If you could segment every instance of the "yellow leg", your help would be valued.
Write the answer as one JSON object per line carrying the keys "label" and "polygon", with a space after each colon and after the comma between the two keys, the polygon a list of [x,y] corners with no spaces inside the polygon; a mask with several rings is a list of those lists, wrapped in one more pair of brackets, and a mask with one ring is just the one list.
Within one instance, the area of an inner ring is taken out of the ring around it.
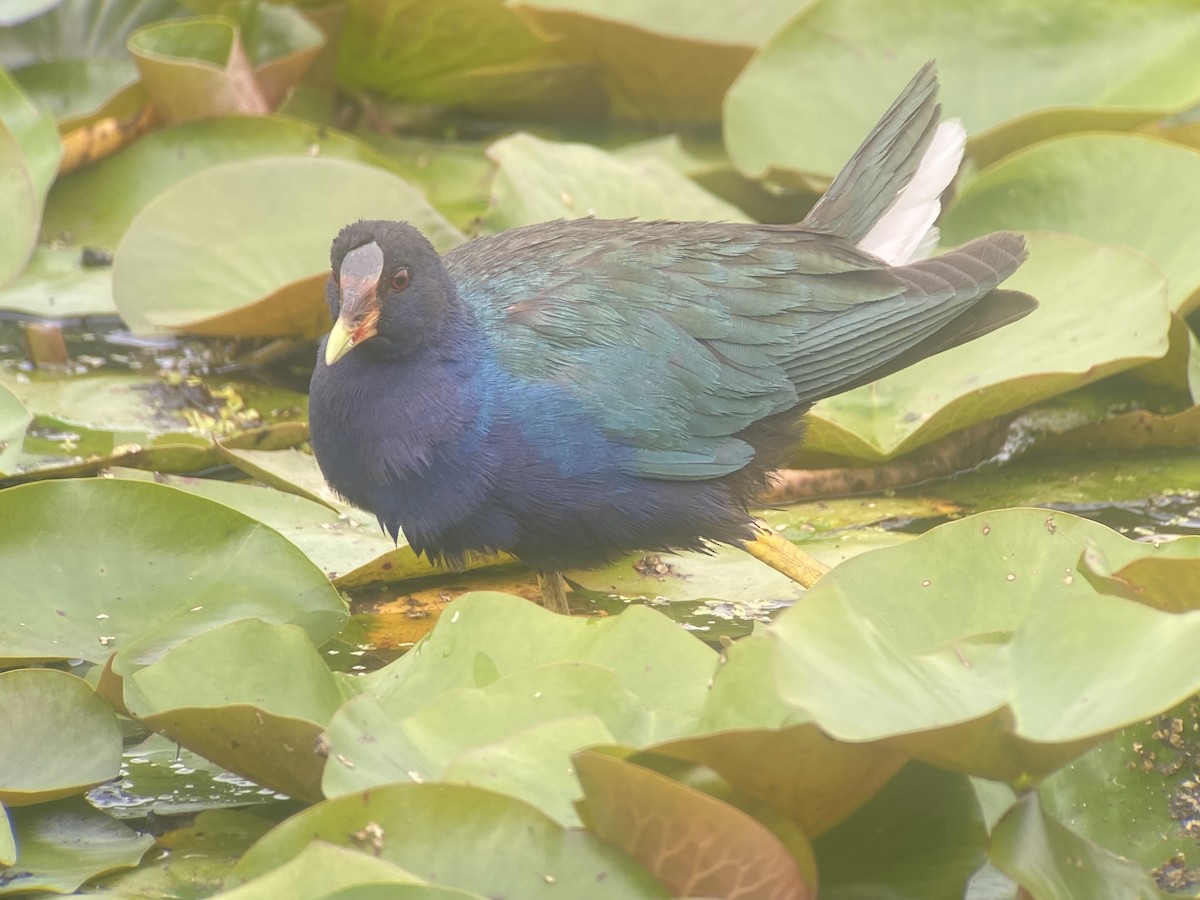
{"label": "yellow leg", "polygon": [[561,572],[552,571],[544,573],[538,573],[538,581],[544,607],[548,610],[570,616],[570,611],[566,597],[566,584]]}
{"label": "yellow leg", "polygon": [[756,537],[742,543],[742,548],[756,558],[797,582],[806,588],[810,588],[825,574],[830,570],[828,566],[796,547],[793,543],[762,524],[756,523]]}

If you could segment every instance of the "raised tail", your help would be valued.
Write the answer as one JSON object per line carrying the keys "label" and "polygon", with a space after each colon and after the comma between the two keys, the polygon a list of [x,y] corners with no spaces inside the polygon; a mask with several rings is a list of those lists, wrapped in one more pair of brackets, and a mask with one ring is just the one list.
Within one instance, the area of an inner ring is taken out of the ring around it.
{"label": "raised tail", "polygon": [[938,86],[935,63],[931,61],[920,69],[864,141],[802,223],[805,227],[848,238],[862,249],[896,266],[930,253],[938,240],[934,223],[940,211],[940,197],[958,171],[965,144],[965,130],[957,119],[939,124],[941,108],[937,100]]}

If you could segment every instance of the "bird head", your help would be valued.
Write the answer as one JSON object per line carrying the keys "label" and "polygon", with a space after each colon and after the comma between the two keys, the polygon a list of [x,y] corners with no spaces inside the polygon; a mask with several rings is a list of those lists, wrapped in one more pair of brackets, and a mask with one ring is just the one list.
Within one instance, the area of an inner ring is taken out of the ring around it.
{"label": "bird head", "polygon": [[360,221],[344,227],[331,246],[331,275],[326,291],[334,326],[325,345],[325,364],[331,367],[354,348],[369,341],[372,354],[399,358],[426,344],[437,332],[453,292],[452,282],[436,250],[418,230],[404,222]]}

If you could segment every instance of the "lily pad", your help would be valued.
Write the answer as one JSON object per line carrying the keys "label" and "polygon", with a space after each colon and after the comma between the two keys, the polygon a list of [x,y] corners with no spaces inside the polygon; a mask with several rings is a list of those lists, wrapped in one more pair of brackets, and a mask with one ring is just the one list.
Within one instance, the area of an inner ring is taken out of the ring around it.
{"label": "lily pad", "polygon": [[143,137],[116,154],[86,168],[68,174],[54,184],[47,202],[42,232],[48,239],[67,232],[81,243],[114,249],[138,212],[171,185],[214,165],[263,157],[316,156],[350,160],[387,168],[387,161],[363,143],[340,132],[282,116],[219,118],[168,126]]}
{"label": "lily pad", "polygon": [[343,88],[374,91],[393,99],[485,110],[492,116],[527,111],[566,111],[574,114],[602,109],[602,98],[589,67],[557,55],[550,40],[507,5],[485,0],[448,0],[432,5],[416,0],[361,0],[352,6],[339,41],[338,79]]}
{"label": "lily pad", "polygon": [[[101,663],[116,650],[126,650],[133,662],[149,664],[178,642],[231,620],[255,615],[267,621],[301,623],[318,645],[338,631],[346,620],[345,607],[322,573],[295,547],[271,529],[224,506],[163,485],[116,480],[96,479],[41,482],[0,491],[0,567],[5,573],[7,588],[0,599],[0,610],[9,624],[0,635],[0,657],[11,660],[78,658]],[[46,566],[46,558],[65,561]]]}
{"label": "lily pad", "polygon": [[447,784],[396,784],[327,800],[288,819],[252,847],[235,868],[229,881],[230,887],[269,871],[301,853],[314,839],[354,848],[401,867],[434,884],[473,891],[488,896],[501,895],[515,899],[564,895],[585,900],[596,898],[665,898],[670,894],[617,848],[585,831],[563,828],[519,800],[472,787]]}
{"label": "lily pad", "polygon": [[0,884],[0,896],[41,891],[72,893],[89,879],[112,870],[136,866],[147,850],[155,844],[150,834],[138,834],[127,826],[92,808],[78,797],[11,811],[18,854],[14,870],[9,870]]}
{"label": "lily pad", "polygon": [[[935,764],[1015,784],[1047,774],[1115,730],[1171,707],[1200,688],[1200,667],[1184,647],[1194,629],[1200,629],[1200,613],[1171,614],[1095,591],[1077,570],[1082,546],[1092,540],[1117,563],[1157,553],[1153,546],[1134,542],[1089,521],[1038,510],[997,510],[946,524],[909,543],[847,561],[824,578],[800,605],[784,613],[770,629],[779,644],[776,664],[781,698],[808,715],[831,736],[844,740],[889,740],[892,745]],[[1132,666],[1144,676],[1132,682],[1123,676]]]}
{"label": "lily pad", "polygon": [[993,829],[989,858],[1004,872],[1033,896],[1047,900],[1073,900],[1080,897],[1108,900],[1161,900],[1166,896],[1158,891],[1150,878],[1135,862],[1111,852],[1080,836],[1046,814],[1036,794],[1029,794],[1016,803]]}
{"label": "lily pad", "polygon": [[998,228],[1043,229],[1069,232],[1094,241],[1137,248],[1153,259],[1167,276],[1169,306],[1185,315],[1200,303],[1200,235],[1178,223],[1189,221],[1200,198],[1200,152],[1151,137],[1128,134],[1084,134],[1057,138],[1028,148],[988,168],[967,184],[943,219],[943,240],[956,243]]}
{"label": "lily pad", "polygon": [[[945,116],[962,118],[973,138],[969,146],[988,162],[1035,140],[1070,131],[1126,128],[1193,105],[1200,97],[1200,70],[1193,64],[1200,50],[1200,14],[1181,0],[1155,0],[1132,7],[1120,0],[1105,0],[1085,6],[1065,0],[1016,0],[982,7],[959,0],[943,0],[915,5],[878,0],[814,3],[774,35],[753,58],[726,96],[724,125],[727,146],[737,167],[753,177],[799,173],[827,181],[838,171],[901,88],[928,59],[938,60]],[[1069,73],[1060,65],[1064,57],[1072,60]]]}
{"label": "lily pad", "polygon": [[[323,295],[329,244],[342,226],[359,218],[407,218],[442,248],[458,243],[459,235],[410,184],[380,169],[335,159],[283,157],[236,162],[209,168],[163,192],[136,217],[117,249],[113,271],[114,296],[123,318],[135,331],[180,330],[208,334],[315,337],[328,327],[328,314]],[[291,223],[287,229],[277,227],[282,220]]]}
{"label": "lily pad", "polygon": [[116,308],[112,296],[111,275],[107,269],[88,268],[82,265],[80,249],[38,245],[24,271],[0,291],[0,308],[49,319],[91,315],[116,315]]}
{"label": "lily pad", "polygon": [[224,17],[197,17],[147,25],[131,35],[128,44],[147,90],[159,114],[170,123],[235,114],[260,115],[269,111],[270,107],[255,77],[235,22]]}
{"label": "lily pad", "polygon": [[124,119],[136,114],[146,101],[145,91],[139,81],[136,66],[128,59],[63,59],[35,63],[11,73],[33,102],[53,115],[63,133],[89,124],[103,117]]}
{"label": "lily pad", "polygon": [[556,52],[596,65],[616,116],[659,121],[718,121],[722,97],[755,48],[804,6],[808,0],[787,0],[743,6],[692,3],[687,0],[649,4],[595,0],[525,0],[514,7],[556,40]]}
{"label": "lily pad", "polygon": [[0,736],[0,757],[6,761],[0,776],[0,801],[10,806],[21,806],[68,797],[113,777],[118,771],[121,754],[121,732],[112,709],[81,679],[61,671],[49,669],[21,669],[0,673],[0,718],[6,725]]}
{"label": "lily pad", "polygon": [[915,762],[909,764],[851,818],[813,842],[821,877],[821,897],[842,900],[869,897],[910,897],[925,900],[961,900],[967,881],[984,860],[986,836],[982,815],[968,778]]}
{"label": "lily pad", "polygon": [[[292,796],[313,800],[322,796],[318,787],[324,760],[317,747],[318,738],[332,714],[347,699],[348,691],[328,669],[305,631],[294,625],[273,624],[254,618],[243,618],[189,637],[166,652],[160,659],[124,677],[124,708],[148,726],[231,771]],[[126,661],[119,655],[113,669],[127,670]],[[279,673],[286,671],[289,677],[280,680]]]}
{"label": "lily pad", "polygon": [[23,437],[27,427],[32,420],[32,416],[18,397],[4,385],[0,383],[0,473],[11,470],[20,453]]}
{"label": "lily pad", "polygon": [[1185,860],[1194,853],[1195,844],[1188,832],[1188,811],[1195,803],[1194,761],[1200,748],[1195,727],[1199,710],[1194,698],[1146,722],[1131,725],[1043,781],[1036,790],[1045,813],[1083,837],[1139,863],[1148,872],[1182,854]]}
{"label": "lily pad", "polygon": [[522,132],[499,140],[487,152],[499,167],[493,187],[492,207],[486,219],[488,230],[495,231],[556,219],[595,216],[602,218],[638,217],[652,219],[748,221],[745,213],[704,190],[674,168],[654,156],[632,161],[616,157],[590,145],[548,142]]}
{"label": "lily pad", "polygon": [[[420,885],[419,890],[436,891],[428,883],[395,864],[327,841],[314,840],[299,853],[281,865],[220,895],[223,900],[273,900],[284,896],[298,900],[326,900],[340,887],[363,887],[377,884],[382,885],[390,892],[396,892],[403,884]],[[440,894],[433,893],[434,900],[440,900]],[[387,896],[404,897],[397,892]]]}
{"label": "lily pad", "polygon": [[57,169],[61,148],[53,118],[30,101],[8,74],[0,69],[0,170],[5,174],[0,180],[0,204],[8,211],[0,231],[0,286],[17,275],[29,260],[37,240],[46,195]]}
{"label": "lily pad", "polygon": [[927,359],[876,382],[818,403],[810,419],[805,449],[871,460],[890,459],[960,429],[1165,356],[1172,322],[1163,275],[1150,259],[1128,248],[1101,245],[1073,235],[1040,233],[1030,235],[1031,257],[1004,285],[1038,296],[1040,305],[1031,315],[972,342]]}

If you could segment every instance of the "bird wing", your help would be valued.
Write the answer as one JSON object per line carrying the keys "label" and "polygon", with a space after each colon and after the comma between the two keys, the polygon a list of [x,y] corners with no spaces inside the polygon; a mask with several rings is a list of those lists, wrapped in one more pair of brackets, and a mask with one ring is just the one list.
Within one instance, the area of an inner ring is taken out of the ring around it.
{"label": "bird wing", "polygon": [[[841,238],[796,226],[581,220],[539,224],[474,241],[444,257],[464,299],[474,308],[500,362],[513,376],[561,388],[609,437],[629,448],[632,473],[655,478],[707,479],[735,472],[751,461],[754,449],[738,435],[754,424],[870,379],[923,345],[926,356],[957,341],[949,324],[1016,269],[1025,255],[1019,235],[993,235],[944,256],[893,269]],[[976,315],[962,333],[987,331],[988,317]]]}

